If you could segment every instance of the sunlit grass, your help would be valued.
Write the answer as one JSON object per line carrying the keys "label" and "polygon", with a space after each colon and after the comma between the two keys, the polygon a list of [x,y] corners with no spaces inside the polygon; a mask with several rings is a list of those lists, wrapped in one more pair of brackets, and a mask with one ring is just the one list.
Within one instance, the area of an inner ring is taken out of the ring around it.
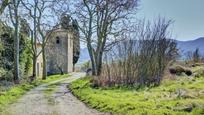
{"label": "sunlit grass", "polygon": [[65,78],[66,78],[70,75],[66,74],[63,74],[65,75],[56,75],[48,76],[46,80],[44,80],[38,79],[37,82],[44,83],[48,83],[53,81],[58,80]]}
{"label": "sunlit grass", "polygon": [[[139,90],[132,88],[123,87],[113,88],[101,88],[95,89],[90,86],[90,78],[86,78],[78,80],[72,83],[70,87],[73,93],[83,101],[92,107],[104,112],[109,112],[115,114],[135,115],[139,114],[150,115],[170,115],[174,114],[179,115],[184,115],[188,114],[197,115],[204,114],[204,77],[196,78],[179,77],[178,79],[174,80],[169,80],[163,81],[159,87],[147,88],[143,88]],[[185,92],[185,94],[181,93]]]}

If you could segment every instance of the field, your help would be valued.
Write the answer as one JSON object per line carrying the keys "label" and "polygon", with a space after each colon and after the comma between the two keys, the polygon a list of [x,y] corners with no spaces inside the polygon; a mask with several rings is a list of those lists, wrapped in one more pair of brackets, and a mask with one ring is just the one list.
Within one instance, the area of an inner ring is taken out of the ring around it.
{"label": "field", "polygon": [[184,76],[180,76],[173,80],[164,80],[160,86],[156,87],[149,88],[145,87],[139,89],[131,87],[127,87],[121,86],[123,87],[101,88],[92,88],[90,84],[90,78],[89,77],[78,80],[72,83],[70,87],[74,95],[78,97],[81,100],[86,103],[90,106],[104,112],[108,112],[113,114],[130,115],[135,115],[139,114],[146,115],[184,115],[188,114],[193,115],[199,115],[204,114],[204,77],[201,76],[198,78]]}

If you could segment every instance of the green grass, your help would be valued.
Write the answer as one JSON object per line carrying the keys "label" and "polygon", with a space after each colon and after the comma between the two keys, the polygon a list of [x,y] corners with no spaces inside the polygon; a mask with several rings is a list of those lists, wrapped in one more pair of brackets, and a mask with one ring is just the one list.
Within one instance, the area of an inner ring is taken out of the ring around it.
{"label": "green grass", "polygon": [[[199,115],[204,114],[204,77],[196,78],[180,77],[176,80],[169,80],[163,81],[161,85],[157,87],[149,88],[144,88],[137,90],[133,88],[120,87],[116,88],[112,87],[113,88],[101,88],[95,89],[90,86],[90,78],[84,78],[76,81],[72,83],[70,87],[74,95],[75,95],[90,106],[104,112],[109,112],[114,114],[125,115],[180,115],[184,115],[188,114],[193,115]],[[193,111],[188,111],[189,107]],[[183,95],[179,93],[185,92]]]}
{"label": "green grass", "polygon": [[3,92],[0,92],[0,112],[7,106],[12,103],[14,103],[14,102],[28,91],[33,88],[44,83],[48,83],[53,81],[65,78],[66,78],[70,75],[52,75],[54,76],[50,76],[45,80],[38,79],[34,82],[29,84],[30,83],[26,83],[19,85],[17,85],[12,87],[8,90]]}
{"label": "green grass", "polygon": [[15,87],[10,88],[8,91],[2,92],[1,91],[0,100],[0,113],[4,107],[10,103],[14,102],[14,101],[24,94],[25,92],[35,87],[35,84],[22,84],[24,85],[20,85]]}
{"label": "green grass", "polygon": [[66,75],[53,75],[46,78],[48,79],[44,80],[38,79],[37,81],[41,83],[48,83],[53,81],[58,80],[65,78],[66,78],[70,75],[64,74]]}

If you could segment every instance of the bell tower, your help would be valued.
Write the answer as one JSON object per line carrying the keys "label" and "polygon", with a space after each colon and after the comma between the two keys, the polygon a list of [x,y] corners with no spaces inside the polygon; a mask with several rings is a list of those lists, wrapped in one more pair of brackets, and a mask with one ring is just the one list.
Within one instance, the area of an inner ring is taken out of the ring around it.
{"label": "bell tower", "polygon": [[48,74],[62,74],[72,72],[73,66],[73,40],[72,38],[73,36],[71,32],[61,28],[57,28],[52,34],[52,37],[48,40],[46,49],[47,59],[47,66]]}

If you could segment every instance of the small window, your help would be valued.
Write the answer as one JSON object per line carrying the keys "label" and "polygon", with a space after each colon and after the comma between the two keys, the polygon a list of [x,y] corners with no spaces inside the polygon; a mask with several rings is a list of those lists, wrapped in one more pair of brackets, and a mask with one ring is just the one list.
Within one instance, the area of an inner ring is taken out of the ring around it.
{"label": "small window", "polygon": [[56,37],[56,44],[60,44],[60,40],[59,37]]}

